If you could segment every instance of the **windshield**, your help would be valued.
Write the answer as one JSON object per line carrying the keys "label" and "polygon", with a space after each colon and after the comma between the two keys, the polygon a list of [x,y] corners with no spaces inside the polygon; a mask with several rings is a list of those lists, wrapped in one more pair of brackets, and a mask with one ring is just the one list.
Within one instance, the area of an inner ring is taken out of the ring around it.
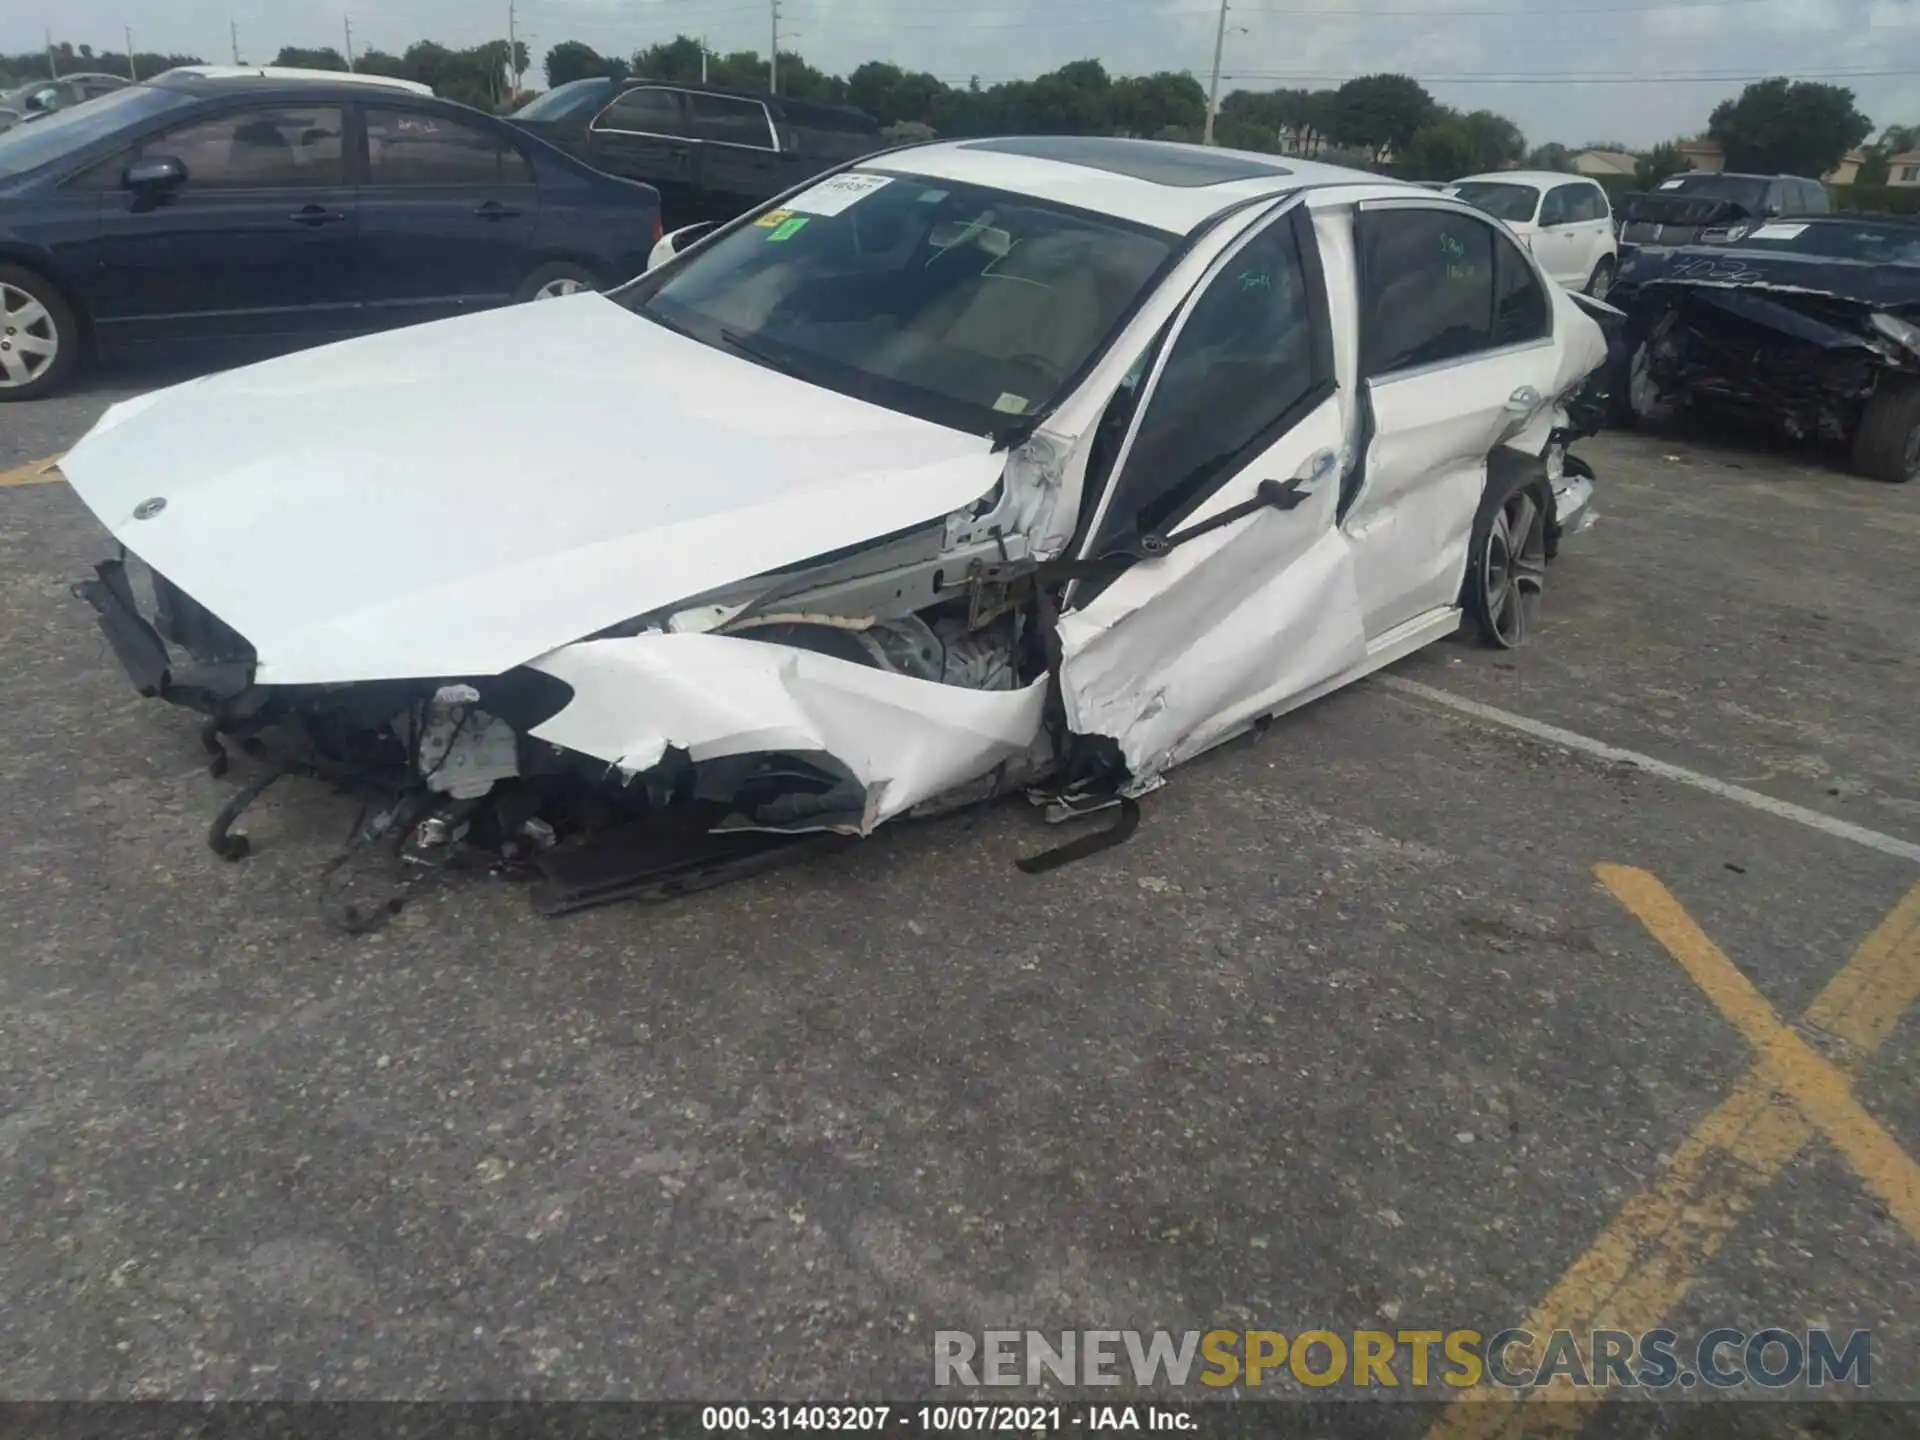
{"label": "windshield", "polygon": [[1504,221],[1516,223],[1527,223],[1533,221],[1541,192],[1535,187],[1507,182],[1468,182],[1453,188],[1453,194],[1458,198]]}
{"label": "windshield", "polygon": [[1710,199],[1728,202],[1730,207],[1749,214],[1757,210],[1764,200],[1767,187],[1765,179],[1708,174],[1676,177],[1663,183],[1653,195],[1682,195],[1690,199]]}
{"label": "windshield", "polygon": [[190,103],[190,98],[174,90],[142,85],[130,85],[82,104],[36,117],[34,123],[18,124],[0,134],[0,177],[19,175],[147,118]]}
{"label": "windshield", "polygon": [[537,97],[513,113],[509,118],[528,120],[555,120],[571,118],[598,109],[614,87],[614,81],[604,78],[589,78],[561,85]]}
{"label": "windshield", "polygon": [[1827,223],[1815,224],[1775,222],[1760,226],[1739,242],[1742,248],[1772,250],[1876,264],[1920,264],[1920,225],[1906,226],[1863,223]]}
{"label": "windshield", "polygon": [[987,434],[1044,409],[1099,348],[1176,249],[1177,237],[1028,197],[949,181],[851,171],[830,178],[716,243],[675,271],[614,294],[638,313],[716,347],[734,350],[798,378],[957,429]]}

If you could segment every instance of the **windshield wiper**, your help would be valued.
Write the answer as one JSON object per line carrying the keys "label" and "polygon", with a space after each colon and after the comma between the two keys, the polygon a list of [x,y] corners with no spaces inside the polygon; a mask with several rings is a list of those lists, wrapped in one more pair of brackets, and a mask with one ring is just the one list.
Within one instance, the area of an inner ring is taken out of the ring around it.
{"label": "windshield wiper", "polygon": [[732,349],[782,374],[796,376],[798,372],[792,361],[770,352],[755,338],[727,328],[721,328],[718,333],[722,342]]}

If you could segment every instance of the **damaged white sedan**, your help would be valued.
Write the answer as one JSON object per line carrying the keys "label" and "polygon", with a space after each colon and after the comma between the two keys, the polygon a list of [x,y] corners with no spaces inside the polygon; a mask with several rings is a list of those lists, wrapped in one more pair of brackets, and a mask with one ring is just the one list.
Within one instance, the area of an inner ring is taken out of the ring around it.
{"label": "damaged white sedan", "polygon": [[1112,842],[1168,768],[1472,622],[1499,646],[1528,639],[1557,542],[1590,519],[1591,471],[1565,452],[1603,413],[1583,385],[1605,359],[1604,307],[1567,294],[1491,218],[1431,191],[1325,166],[1138,140],[1021,138],[935,143],[871,156],[706,235],[626,287],[356,339],[165,389],[114,407],[62,463],[67,478],[123,547],[80,587],[139,690],[200,712],[217,772],[237,744],[261,766],[213,823],[214,849],[244,855],[233,819],[283,773],[318,776],[376,797],[360,840],[423,868],[460,854],[526,867],[543,910],[678,893],[910,814],[1022,790],[1063,818],[1114,807],[1117,824],[1022,865],[1039,870]]}

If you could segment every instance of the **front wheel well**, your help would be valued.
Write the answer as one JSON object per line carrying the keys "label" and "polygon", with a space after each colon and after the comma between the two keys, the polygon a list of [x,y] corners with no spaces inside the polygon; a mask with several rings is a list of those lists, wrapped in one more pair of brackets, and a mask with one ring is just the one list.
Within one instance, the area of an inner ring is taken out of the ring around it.
{"label": "front wheel well", "polygon": [[54,288],[66,303],[79,329],[83,359],[89,362],[98,359],[98,344],[91,317],[71,281],[41,255],[0,244],[0,266],[9,266],[29,272]]}

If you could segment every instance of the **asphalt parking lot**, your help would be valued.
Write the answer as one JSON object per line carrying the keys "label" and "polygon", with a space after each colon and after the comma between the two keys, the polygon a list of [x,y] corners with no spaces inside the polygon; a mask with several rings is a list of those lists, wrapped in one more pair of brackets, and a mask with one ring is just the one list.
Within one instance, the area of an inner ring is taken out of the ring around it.
{"label": "asphalt parking lot", "polygon": [[[320,789],[282,786],[248,816],[255,857],[226,866],[202,842],[234,780],[210,779],[188,720],[134,695],[69,584],[102,552],[105,535],[58,482],[0,487],[0,672],[9,677],[0,758],[9,818],[0,846],[0,1396],[863,1398],[928,1395],[934,1329],[1476,1328],[1872,1329],[1874,1395],[1920,1400],[1920,1280],[1911,1167],[1920,1153],[1920,900],[1920,490],[1855,481],[1816,458],[1710,439],[1603,435],[1580,448],[1600,473],[1599,523],[1554,566],[1542,639],[1509,656],[1450,641],[1175,773],[1126,846],[1040,878],[1013,862],[1059,840],[1022,804],[890,830],[854,850],[670,905],[538,920],[511,886],[474,877],[424,895],[378,935],[350,939],[322,923],[313,890],[354,809]],[[61,451],[106,405],[156,377],[119,374],[75,397],[0,410],[0,472]],[[1498,1434],[1483,1412],[1456,1406],[1450,1434]],[[1607,746],[1684,769],[1653,774]]]}

